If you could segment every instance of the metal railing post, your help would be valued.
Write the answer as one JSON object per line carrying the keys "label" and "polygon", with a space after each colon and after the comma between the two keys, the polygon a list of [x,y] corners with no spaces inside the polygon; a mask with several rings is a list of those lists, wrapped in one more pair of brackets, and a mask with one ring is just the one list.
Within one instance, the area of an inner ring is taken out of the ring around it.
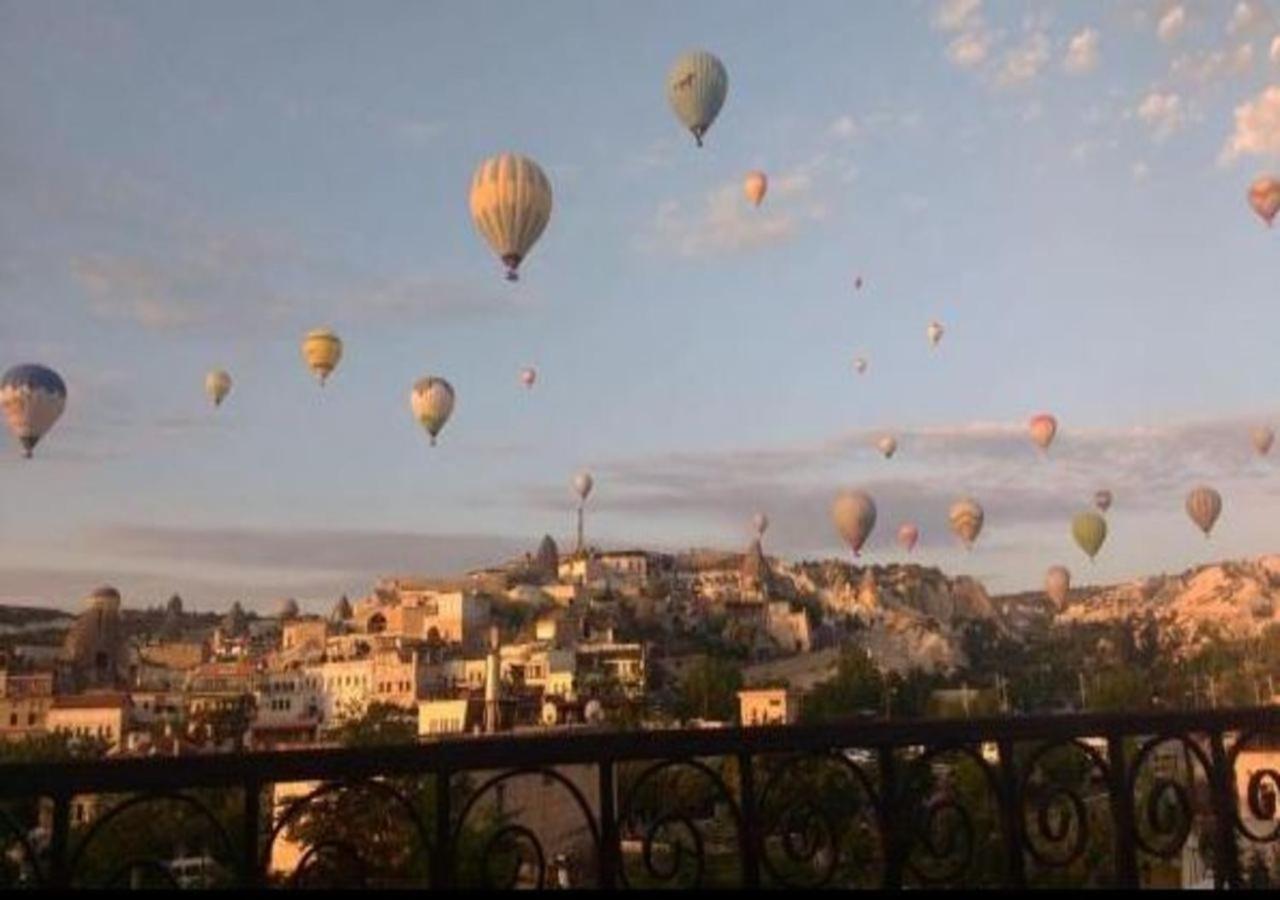
{"label": "metal railing post", "polygon": [[1214,814],[1214,873],[1215,887],[1241,888],[1238,851],[1236,839],[1236,798],[1231,769],[1225,751],[1222,732],[1216,729],[1210,735],[1212,770],[1210,774],[1210,789]]}
{"label": "metal railing post", "polygon": [[1026,887],[1026,876],[1023,843],[1024,822],[1014,752],[1014,745],[1011,740],[1003,739],[997,743],[1000,766],[1002,794],[1001,803],[1007,847],[1007,872],[1008,886],[1018,888]]}
{"label": "metal railing post", "polygon": [[756,807],[756,796],[752,758],[750,752],[740,751],[737,756],[739,772],[740,798],[742,818],[740,841],[742,856],[742,870],[745,888],[758,888],[760,883],[760,870],[758,852],[760,845],[758,838],[758,819]]}
{"label": "metal railing post", "polygon": [[1113,848],[1116,880],[1118,887],[1139,888],[1134,811],[1134,785],[1129,777],[1127,760],[1122,736],[1115,734],[1107,734],[1110,802],[1113,827]]}
{"label": "metal railing post", "polygon": [[598,886],[602,889],[612,889],[616,887],[620,857],[620,840],[617,821],[615,797],[614,765],[612,759],[602,759],[598,765],[598,780],[600,827],[600,844],[598,852]]}

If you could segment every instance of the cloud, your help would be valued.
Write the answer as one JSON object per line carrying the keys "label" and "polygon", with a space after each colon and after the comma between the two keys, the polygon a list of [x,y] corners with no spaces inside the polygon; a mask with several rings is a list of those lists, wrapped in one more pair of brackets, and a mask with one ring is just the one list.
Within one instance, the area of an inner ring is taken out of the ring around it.
{"label": "cloud", "polygon": [[1131,169],[1131,174],[1134,180],[1140,182],[1144,181],[1149,177],[1150,169],[1147,163],[1143,161],[1137,161],[1132,164]]}
{"label": "cloud", "polygon": [[982,0],[943,0],[937,6],[933,20],[934,27],[943,31],[960,31],[972,27],[981,21],[982,8]]}
{"label": "cloud", "polygon": [[1160,40],[1166,43],[1172,43],[1178,40],[1185,32],[1188,22],[1185,8],[1181,5],[1176,5],[1167,11],[1159,20],[1157,26],[1157,34]]}
{"label": "cloud", "polygon": [[1251,71],[1254,61],[1254,49],[1251,43],[1245,42],[1230,50],[1203,51],[1178,57],[1171,65],[1171,74],[1175,77],[1185,79],[1202,86],[1247,74]]}
{"label": "cloud", "polygon": [[796,236],[804,225],[825,219],[829,210],[815,189],[815,177],[826,172],[828,159],[820,158],[771,178],[766,201],[759,209],[746,202],[738,182],[726,184],[707,194],[701,204],[692,209],[682,201],[672,200],[660,204],[648,234],[640,243],[644,246],[688,258],[702,258],[736,253],[786,242]]}
{"label": "cloud", "polygon": [[1048,37],[1040,30],[1029,35],[1022,44],[1006,52],[995,77],[996,84],[1005,87],[1021,85],[1034,80],[1050,59],[1051,49]]}
{"label": "cloud", "polygon": [[1265,89],[1255,98],[1242,104],[1234,110],[1235,126],[1220,155],[1220,163],[1227,164],[1234,162],[1244,156],[1280,156],[1280,86],[1274,85]]}
{"label": "cloud", "polygon": [[847,141],[855,138],[860,134],[861,130],[856,120],[851,116],[846,114],[835,119],[828,128],[828,134],[834,139]]}
{"label": "cloud", "polygon": [[1274,17],[1256,0],[1240,0],[1234,8],[1227,24],[1226,31],[1228,35],[1234,37],[1238,36],[1257,35],[1275,23]]}
{"label": "cloud", "polygon": [[1098,64],[1100,37],[1098,31],[1092,28],[1086,28],[1073,36],[1069,43],[1063,66],[1066,71],[1071,74],[1083,74],[1093,71]]}
{"label": "cloud", "polygon": [[994,35],[984,29],[980,29],[962,33],[954,38],[948,45],[947,56],[950,61],[962,68],[970,69],[979,67],[986,61],[994,40]]}
{"label": "cloud", "polygon": [[1155,140],[1163,141],[1180,129],[1186,124],[1188,116],[1186,104],[1181,96],[1172,92],[1152,91],[1145,96],[1136,109],[1136,116],[1148,126]]}
{"label": "cloud", "polygon": [[1269,58],[1272,64],[1276,65],[1280,65],[1280,35],[1276,35],[1270,46],[1269,54]]}

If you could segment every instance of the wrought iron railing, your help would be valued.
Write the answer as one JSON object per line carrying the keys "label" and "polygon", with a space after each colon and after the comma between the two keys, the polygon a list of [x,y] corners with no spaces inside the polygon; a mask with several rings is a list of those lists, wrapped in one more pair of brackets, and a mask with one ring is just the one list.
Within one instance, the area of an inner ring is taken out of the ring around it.
{"label": "wrought iron railing", "polygon": [[1015,887],[1176,885],[1209,872],[1215,887],[1246,886],[1280,843],[1278,750],[1268,759],[1262,748],[1280,746],[1280,707],[1214,711],[1071,715],[940,721],[859,721],[833,725],[624,732],[587,731],[454,739],[416,745],[0,766],[4,872],[11,885],[54,888],[96,885],[368,885],[601,887],[1002,885]]}

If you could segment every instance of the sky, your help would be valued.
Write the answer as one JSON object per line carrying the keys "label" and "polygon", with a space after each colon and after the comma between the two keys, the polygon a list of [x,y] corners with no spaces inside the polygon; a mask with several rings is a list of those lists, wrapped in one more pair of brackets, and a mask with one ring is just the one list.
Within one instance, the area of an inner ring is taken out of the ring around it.
{"label": "sky", "polygon": [[[129,606],[158,603],[176,590],[195,609],[293,596],[314,609],[367,592],[378,575],[452,573],[534,549],[543,532],[571,547],[575,502],[568,483],[584,467],[597,481],[586,512],[590,540],[604,547],[745,546],[754,511],[770,514],[766,551],[795,559],[842,554],[827,508],[844,486],[871,492],[880,516],[863,558],[895,562],[898,524],[919,523],[917,560],[1009,592],[1040,585],[1047,565],[1067,563],[1078,583],[1110,581],[1280,550],[1280,458],[1252,455],[1249,428],[1280,425],[1280,233],[1266,230],[1244,203],[1250,181],[1280,167],[1280,3],[987,0],[807,2],[802,10],[753,0],[473,2],[0,2],[0,368],[29,361],[53,366],[69,384],[67,412],[28,463],[9,439],[0,455],[0,600],[69,607],[102,581],[120,587]],[[508,149],[536,158],[553,181],[554,208],[548,229],[511,285],[468,218],[467,187],[480,160]],[[728,100],[700,151],[666,106],[665,72],[689,48],[712,50],[729,70]],[[410,385],[427,374],[449,379],[458,404],[435,449],[409,413]],[[1102,486],[1115,491],[1108,541],[1093,565],[1070,541],[1069,522]],[[299,338],[312,327],[333,327],[345,340],[344,360],[322,391],[300,361]],[[1226,509],[1209,542],[1186,519],[1182,498],[1200,482],[1220,489]],[[968,554],[947,531],[947,507],[968,494],[986,507],[986,529]],[[1027,440],[1026,419],[1043,410],[1058,416],[1060,434],[1046,457]],[[236,386],[216,412],[201,390],[206,371],[228,369]],[[741,196],[745,172],[768,171],[771,190],[758,210]],[[900,443],[891,461],[872,446],[886,432]],[[924,336],[934,318],[947,328],[937,349]],[[539,368],[533,391],[517,383],[523,365]]]}

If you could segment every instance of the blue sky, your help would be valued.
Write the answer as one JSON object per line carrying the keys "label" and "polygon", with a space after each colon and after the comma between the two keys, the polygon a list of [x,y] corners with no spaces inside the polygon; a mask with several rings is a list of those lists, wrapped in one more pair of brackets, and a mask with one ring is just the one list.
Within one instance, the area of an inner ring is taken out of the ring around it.
{"label": "blue sky", "polygon": [[[0,15],[0,365],[39,360],[62,372],[71,390],[67,413],[28,465],[11,445],[0,461],[0,597],[64,605],[105,579],[142,605],[176,590],[199,606],[293,595],[316,604],[367,589],[377,573],[451,571],[572,534],[571,475],[586,466],[597,476],[588,527],[601,544],[740,546],[756,508],[770,512],[769,550],[790,556],[840,553],[826,504],[845,485],[867,488],[881,507],[868,558],[890,561],[898,522],[920,522],[920,560],[983,577],[994,591],[1038,585],[1046,565],[1065,561],[1080,579],[1114,580],[1218,558],[1275,551],[1280,462],[1250,457],[1248,428],[1279,421],[1280,243],[1247,210],[1243,193],[1256,174],[1280,167],[1280,7],[1262,2],[806,2],[802,14],[768,2],[568,3],[2,3]],[[553,219],[515,286],[507,284],[466,214],[469,174],[483,157],[510,148],[539,159],[555,186]],[[729,100],[700,152],[666,108],[663,76],[678,53],[694,46],[715,51],[730,72]],[[450,379],[458,406],[434,451],[408,413],[409,386],[428,373]],[[1069,543],[1068,521],[1102,485],[1117,491],[1110,538],[1094,567]],[[323,393],[299,360],[300,335],[322,325],[343,335],[347,355]],[[1182,495],[1202,480],[1222,489],[1227,511],[1208,546],[1183,516]],[[945,529],[946,507],[967,492],[987,506],[987,527],[974,554],[962,553]],[[1023,434],[1028,416],[1054,412],[1062,426],[1049,460],[1039,459]],[[236,388],[215,413],[200,390],[209,368],[230,369]],[[770,173],[771,192],[758,211],[741,199],[740,178],[752,167]],[[884,462],[870,445],[885,430],[899,436],[899,454]],[[948,329],[934,352],[923,334],[934,317]],[[532,393],[516,382],[524,364],[541,372]],[[851,372],[855,354],[871,361],[865,377]]]}

